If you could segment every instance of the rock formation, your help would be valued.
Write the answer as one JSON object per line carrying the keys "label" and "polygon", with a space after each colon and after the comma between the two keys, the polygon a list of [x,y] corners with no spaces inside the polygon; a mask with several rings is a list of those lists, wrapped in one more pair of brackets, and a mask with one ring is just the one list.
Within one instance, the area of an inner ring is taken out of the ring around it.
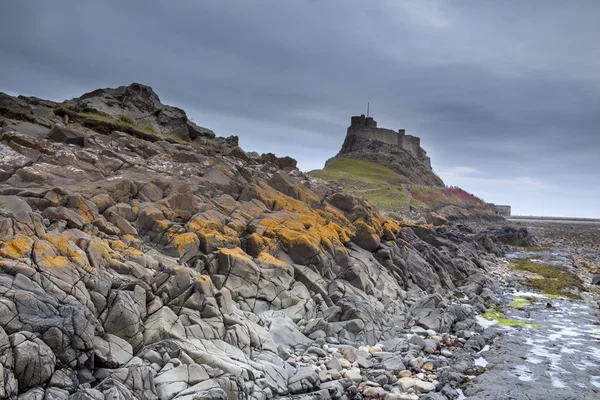
{"label": "rock formation", "polygon": [[363,114],[359,117],[352,117],[351,124],[348,128],[346,137],[339,153],[333,158],[327,161],[325,165],[329,165],[336,160],[343,158],[359,159],[372,161],[386,166],[401,175],[406,177],[408,183],[432,186],[444,186],[444,182],[432,171],[430,159],[426,154],[425,150],[420,147],[420,138],[404,134],[404,129],[397,132],[387,129],[377,127],[377,122],[370,117],[365,118]]}
{"label": "rock formation", "polygon": [[[99,90],[62,104],[32,98],[0,96],[0,380],[0,398],[18,399],[263,399],[304,394],[308,398],[384,397],[391,400],[416,398],[417,394],[445,390],[448,395],[470,362],[469,349],[479,349],[482,343],[470,339],[474,312],[495,299],[486,269],[500,248],[493,235],[477,235],[465,227],[419,227],[378,213],[371,203],[307,179],[290,158],[248,154],[238,147],[236,137],[219,138],[189,122],[183,111],[161,104],[151,88],[137,84],[124,88]],[[429,394],[429,399],[446,398],[440,394]]]}

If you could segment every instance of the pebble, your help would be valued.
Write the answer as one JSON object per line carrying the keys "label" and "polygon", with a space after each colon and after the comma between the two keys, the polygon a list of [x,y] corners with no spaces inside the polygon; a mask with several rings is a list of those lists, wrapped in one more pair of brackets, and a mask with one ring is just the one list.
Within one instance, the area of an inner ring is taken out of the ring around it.
{"label": "pebble", "polygon": [[342,368],[347,369],[351,368],[352,366],[352,365],[348,360],[344,358],[340,358],[338,361],[339,364]]}
{"label": "pebble", "polygon": [[422,368],[427,371],[432,371],[434,367],[433,365],[434,364],[430,362],[426,362],[427,363],[423,364],[423,366]]}
{"label": "pebble", "polygon": [[445,357],[452,357],[453,353],[448,349],[442,349],[440,352],[441,355]]}
{"label": "pebble", "polygon": [[400,378],[404,378],[409,377],[413,374],[412,373],[410,370],[402,370],[401,372],[400,370],[399,376]]}
{"label": "pebble", "polygon": [[383,392],[385,390],[381,387],[368,387],[363,390],[363,396],[370,397],[378,397],[379,393]]}
{"label": "pebble", "polygon": [[414,386],[415,386],[415,379],[406,377],[407,378],[400,378],[398,381],[404,390],[405,391]]}
{"label": "pebble", "polygon": [[415,379],[417,380],[414,380],[414,388],[418,391],[422,393],[427,393],[435,390],[436,388],[434,384],[430,382],[427,382],[419,379]]}
{"label": "pebble", "polygon": [[344,373],[344,377],[351,380],[352,381],[358,382],[362,381],[362,377],[363,378],[359,371],[358,371],[355,369],[349,369]]}
{"label": "pebble", "polygon": [[385,398],[385,400],[418,400],[419,398],[418,396],[414,394],[404,393],[389,393]]}

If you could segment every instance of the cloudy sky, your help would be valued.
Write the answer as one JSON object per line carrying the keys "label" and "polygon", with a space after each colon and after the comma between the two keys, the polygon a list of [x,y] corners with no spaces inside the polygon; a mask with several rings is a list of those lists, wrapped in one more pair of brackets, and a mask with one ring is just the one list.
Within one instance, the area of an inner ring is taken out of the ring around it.
{"label": "cloudy sky", "polygon": [[152,86],[164,102],[185,109],[197,123],[215,130],[220,136],[238,135],[243,149],[296,157],[303,171],[319,168],[340,149],[351,115],[365,113],[367,100],[371,102],[371,113],[383,128],[405,128],[409,134],[420,136],[435,170],[447,184],[460,186],[490,202],[512,204],[515,215],[600,216],[600,15],[600,0],[388,0],[368,1],[338,0],[120,1],[45,1],[21,0],[4,4],[0,16],[0,91],[63,100],[100,87],[113,87],[138,82]]}

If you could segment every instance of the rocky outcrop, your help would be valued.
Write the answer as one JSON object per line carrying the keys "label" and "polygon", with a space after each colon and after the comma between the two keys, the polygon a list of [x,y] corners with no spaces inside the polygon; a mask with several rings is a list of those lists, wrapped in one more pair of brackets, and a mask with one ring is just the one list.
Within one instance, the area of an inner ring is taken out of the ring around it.
{"label": "rocky outcrop", "polygon": [[340,151],[336,157],[328,160],[325,165],[331,164],[334,160],[342,158],[361,159],[375,162],[386,166],[401,175],[407,178],[407,181],[414,184],[432,186],[444,186],[444,182],[429,168],[403,148],[367,137],[355,135],[348,135],[345,140]]}
{"label": "rocky outcrop", "polygon": [[178,108],[162,104],[158,96],[151,87],[136,83],[127,86],[123,86],[113,89],[98,89],[66,102],[67,107],[83,112],[134,121],[138,127],[151,127],[160,133],[185,139],[195,139],[199,137],[205,137],[214,138],[215,134],[211,130],[199,126],[189,119],[184,111]]}
{"label": "rocky outcrop", "polygon": [[[78,123],[52,127],[45,137],[5,115],[0,150],[9,155],[0,164],[0,398],[18,398],[131,399],[268,398],[304,394],[310,398],[388,395],[390,399],[410,398],[451,385],[442,374],[451,357],[459,356],[474,326],[473,313],[487,302],[490,284],[486,271],[498,246],[494,238],[483,238],[462,227],[419,227],[379,214],[368,201],[331,190],[307,179],[290,159],[268,156],[252,158],[237,147],[237,140],[215,139],[219,146],[146,140],[118,130],[97,132]],[[108,101],[114,97],[130,103],[132,115],[150,110],[136,100],[135,87],[113,91],[100,90],[81,97],[81,103],[110,115],[126,112]],[[155,107],[158,98],[141,88],[142,101]],[[418,336],[407,340],[409,331]]]}

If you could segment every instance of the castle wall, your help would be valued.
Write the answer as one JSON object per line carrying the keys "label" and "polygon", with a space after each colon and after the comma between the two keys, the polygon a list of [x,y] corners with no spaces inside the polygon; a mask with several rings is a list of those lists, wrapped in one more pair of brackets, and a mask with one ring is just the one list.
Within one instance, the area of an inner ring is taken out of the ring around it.
{"label": "castle wall", "polygon": [[405,135],[403,140],[401,144],[402,147],[407,151],[414,157],[418,159],[421,157],[419,157],[420,143],[420,138],[413,136],[409,135]]}
{"label": "castle wall", "polygon": [[377,127],[377,122],[371,117],[362,116],[353,116],[351,119],[351,124],[347,131],[347,137],[354,135],[369,138],[392,145],[401,147],[426,166],[431,170],[431,162],[425,150],[420,147],[420,138],[415,136],[406,135],[405,130],[401,129],[397,132],[393,130]]}
{"label": "castle wall", "polygon": [[399,133],[389,129],[381,128],[361,127],[363,126],[354,127],[352,126],[348,128],[348,134],[354,134],[374,139],[383,142],[397,146],[400,145],[399,140]]}

